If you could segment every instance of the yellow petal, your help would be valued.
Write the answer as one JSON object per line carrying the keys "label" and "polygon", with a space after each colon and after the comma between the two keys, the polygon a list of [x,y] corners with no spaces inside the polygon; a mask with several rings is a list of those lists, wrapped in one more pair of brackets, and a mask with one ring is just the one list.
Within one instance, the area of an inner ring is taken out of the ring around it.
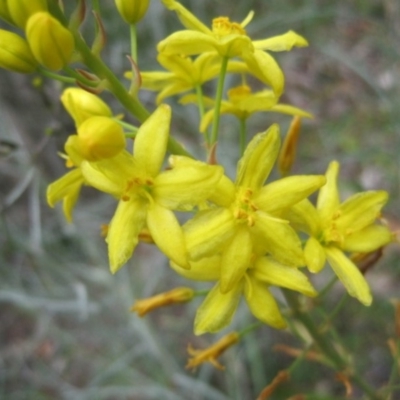
{"label": "yellow petal", "polygon": [[110,269],[112,273],[116,273],[130,258],[138,242],[138,235],[144,226],[147,212],[145,203],[139,198],[134,198],[129,201],[120,201],[118,205],[115,213],[109,225],[107,237],[108,249],[110,264]]}
{"label": "yellow petal", "polygon": [[298,116],[305,118],[313,118],[312,114],[304,110],[297,107],[292,106],[288,104],[284,104],[280,103],[281,104],[277,104],[270,109],[271,112],[277,112],[289,115]]}
{"label": "yellow petal", "polygon": [[171,268],[180,275],[186,278],[191,280],[202,281],[215,281],[220,278],[221,262],[221,255],[204,258],[198,261],[194,261],[190,262],[190,269],[184,269],[173,262],[170,263]]}
{"label": "yellow petal", "polygon": [[246,301],[253,315],[264,323],[272,326],[278,329],[282,329],[286,327],[286,323],[281,314],[278,305],[276,301],[269,291],[267,286],[265,283],[251,278],[246,280],[244,290]]}
{"label": "yellow petal", "polygon": [[80,169],[74,169],[63,176],[48,186],[47,193],[47,201],[52,208],[58,201],[63,200],[63,210],[65,217],[68,222],[72,222],[72,211],[75,205],[79,195],[82,186],[84,182],[84,180]]}
{"label": "yellow petal", "polygon": [[223,168],[215,165],[211,165],[182,156],[171,156],[169,160],[173,170],[168,170],[158,175],[154,182],[153,197],[160,204],[170,209],[180,209],[191,208],[205,201],[211,194],[223,174]]}
{"label": "yellow petal", "polygon": [[270,257],[259,257],[256,262],[254,268],[249,272],[255,278],[270,285],[278,286],[297,291],[308,296],[313,297],[317,295],[316,289],[314,289],[306,275],[297,268],[287,266],[280,263]]}
{"label": "yellow petal", "polygon": [[264,211],[272,214],[290,207],[307,197],[319,188],[325,184],[326,180],[324,176],[311,176],[292,176],[280,179],[265,186],[258,192],[254,198],[254,201],[257,206]]}
{"label": "yellow petal", "polygon": [[205,25],[194,15],[188,10],[178,2],[174,0],[162,0],[163,5],[170,10],[175,11],[182,24],[188,29],[190,29],[206,33],[207,34],[212,34],[212,31]]}
{"label": "yellow petal", "polygon": [[327,180],[326,184],[320,189],[317,202],[317,209],[319,213],[322,223],[329,223],[332,216],[337,209],[340,203],[339,194],[337,186],[337,180],[339,169],[339,163],[333,160],[329,165],[327,171],[325,175]]}
{"label": "yellow petal", "polygon": [[258,233],[265,241],[265,246],[268,250],[279,262],[292,266],[299,266],[305,264],[301,243],[296,233],[290,225],[284,221],[280,222],[270,217],[266,214],[260,211],[256,212],[256,222],[255,226]]}
{"label": "yellow petal", "polygon": [[234,200],[235,196],[235,184],[226,176],[224,174],[215,186],[209,198],[209,200],[219,206],[226,207],[230,206]]}
{"label": "yellow petal", "polygon": [[367,192],[357,193],[341,204],[338,211],[339,215],[335,222],[338,229],[343,230],[346,234],[350,234],[367,226],[373,223],[378,217],[382,208],[386,203],[388,199],[388,193],[384,191],[371,191]]}
{"label": "yellow petal", "polygon": [[165,104],[161,104],[154,112],[142,125],[139,129],[135,139],[134,150],[134,158],[138,165],[143,169],[145,174],[154,177],[158,174],[164,161],[167,145],[169,133],[171,116],[171,110],[169,106]]}
{"label": "yellow petal", "polygon": [[289,31],[284,34],[263,40],[253,41],[255,48],[264,50],[269,51],[288,51],[295,47],[304,47],[308,46],[307,40],[293,31]]}
{"label": "yellow petal", "polygon": [[247,269],[250,266],[252,253],[252,243],[249,231],[247,226],[241,226],[236,229],[236,232],[229,242],[222,255],[221,264],[221,269],[220,288],[222,293],[226,293],[233,289],[243,277]]}
{"label": "yellow petal", "polygon": [[184,225],[184,233],[187,247],[191,260],[199,260],[200,258],[214,255],[220,252],[223,246],[229,238],[233,236],[235,225],[235,220],[230,210],[223,208],[218,208],[199,212],[195,217]]}
{"label": "yellow petal", "polygon": [[237,178],[236,182],[237,186],[242,186],[253,190],[260,189],[264,182],[267,178],[276,160],[279,151],[280,143],[279,128],[277,124],[273,124],[267,131],[258,134],[251,140],[238,164]]}
{"label": "yellow petal", "polygon": [[168,55],[173,54],[194,55],[207,52],[217,52],[218,41],[214,36],[200,32],[194,31],[179,31],[170,35],[159,43],[157,47],[158,52]]}
{"label": "yellow petal", "polygon": [[238,305],[241,296],[242,288],[242,284],[238,285],[226,294],[222,294],[217,283],[208,294],[206,298],[197,311],[194,324],[194,331],[196,335],[200,335],[204,333],[216,333],[230,324]]}
{"label": "yellow petal", "polygon": [[313,204],[307,199],[304,199],[290,208],[288,212],[285,216],[293,225],[296,229],[307,233],[315,236],[319,234],[322,228],[319,215]]}
{"label": "yellow petal", "polygon": [[161,206],[154,202],[148,207],[147,218],[147,226],[154,241],[163,253],[174,262],[182,268],[190,268],[187,257],[185,242],[182,230],[173,212]]}
{"label": "yellow petal", "polygon": [[272,56],[265,52],[261,50],[255,49],[254,51],[244,52],[241,54],[241,58],[244,60],[247,65],[249,72],[261,81],[271,87],[277,97],[280,97],[283,92],[284,88],[284,75],[281,69],[278,64]]}
{"label": "yellow petal", "polygon": [[317,273],[321,271],[324,266],[326,261],[326,257],[324,249],[321,245],[318,240],[311,236],[307,241],[304,251],[304,254],[308,269],[313,273]]}
{"label": "yellow petal", "polygon": [[390,243],[393,239],[393,235],[388,227],[380,225],[372,225],[345,237],[344,241],[342,245],[343,250],[351,252],[357,252],[366,253],[371,252],[377,249]]}
{"label": "yellow petal", "polygon": [[328,261],[335,273],[343,284],[350,295],[356,298],[365,305],[368,306],[372,303],[372,298],[369,286],[363,275],[354,263],[340,250],[334,247],[325,248]]}

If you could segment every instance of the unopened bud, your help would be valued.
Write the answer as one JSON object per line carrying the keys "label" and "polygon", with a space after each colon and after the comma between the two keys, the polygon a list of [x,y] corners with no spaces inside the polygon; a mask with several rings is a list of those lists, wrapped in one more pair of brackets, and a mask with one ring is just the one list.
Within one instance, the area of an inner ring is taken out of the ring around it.
{"label": "unopened bud", "polygon": [[68,64],[71,58],[74,48],[74,39],[72,33],[66,28],[56,19],[46,12],[39,12],[30,17],[26,26],[26,33],[29,44],[33,54],[39,63],[51,70],[58,71]]}
{"label": "unopened bud", "polygon": [[115,0],[116,5],[119,12],[122,17],[126,22],[130,24],[134,24],[140,21],[144,16],[148,8],[149,4],[149,0]]}
{"label": "unopened bud", "polygon": [[167,292],[161,293],[155,296],[143,299],[137,300],[131,308],[130,310],[137,312],[139,316],[143,316],[149,312],[157,308],[165,306],[170,305],[187,302],[191,300],[194,296],[194,292],[192,289],[185,287],[179,287]]}
{"label": "unopened bud", "polygon": [[68,88],[62,93],[61,100],[62,104],[74,120],[77,127],[78,127],[86,120],[91,117],[97,116],[112,117],[112,112],[106,103],[97,96],[80,88]]}
{"label": "unopened bud", "polygon": [[35,13],[43,11],[47,11],[47,0],[12,0],[8,2],[8,9],[11,17],[14,23],[21,28],[24,29],[29,18]]}
{"label": "unopened bud", "polygon": [[84,158],[89,161],[97,161],[114,157],[125,148],[125,137],[122,127],[115,121],[110,118],[101,116],[95,116],[85,120],[78,128],[78,134],[81,153]]}
{"label": "unopened bud", "polygon": [[296,156],[298,139],[301,126],[301,119],[299,116],[295,116],[292,121],[289,128],[281,149],[278,161],[279,170],[282,176],[287,176],[290,172]]}
{"label": "unopened bud", "polygon": [[30,73],[36,70],[38,65],[31,51],[27,42],[17,34],[4,30],[0,30],[0,67],[6,69],[16,72],[23,73]]}

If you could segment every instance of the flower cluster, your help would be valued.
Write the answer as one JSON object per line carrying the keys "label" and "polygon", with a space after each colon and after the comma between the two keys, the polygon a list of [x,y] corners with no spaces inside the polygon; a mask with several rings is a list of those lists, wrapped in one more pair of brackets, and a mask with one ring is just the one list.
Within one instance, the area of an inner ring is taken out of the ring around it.
{"label": "flower cluster", "polygon": [[[176,13],[185,29],[173,33],[158,44],[158,60],[166,71],[139,71],[135,51],[131,54],[132,70],[124,75],[133,81],[128,91],[101,59],[98,49],[103,44],[101,21],[98,17],[98,35],[91,49],[85,42],[79,30],[84,12],[81,3],[69,19],[54,2],[14,0],[0,2],[0,16],[22,30],[21,34],[0,30],[0,66],[21,73],[42,72],[68,84],[76,81],[79,87],[67,86],[61,96],[62,104],[75,122],[76,132],[68,137],[64,147],[68,172],[48,187],[47,198],[51,207],[62,200],[66,220],[72,221],[72,213],[82,186],[87,185],[112,196],[117,203],[114,215],[108,225],[106,236],[111,273],[115,273],[129,261],[142,237],[155,244],[170,261],[171,269],[189,281],[214,282],[195,315],[194,330],[196,334],[217,332],[229,325],[243,296],[252,314],[260,321],[276,328],[285,328],[286,322],[271,288],[279,287],[312,297],[318,294],[305,271],[320,272],[327,261],[350,294],[367,306],[372,300],[368,284],[352,258],[354,254],[372,252],[393,241],[389,227],[379,222],[380,213],[389,196],[384,191],[361,192],[340,203],[337,182],[339,163],[331,162],[325,175],[289,175],[300,118],[311,118],[311,113],[280,101],[284,88],[284,73],[270,53],[306,46],[308,41],[293,31],[267,39],[251,40],[245,29],[253,17],[252,11],[240,24],[225,17],[214,18],[211,27],[206,26],[176,0],[161,0],[166,8]],[[205,160],[197,160],[170,135],[172,109],[162,101],[177,94],[182,104],[197,104],[199,109],[199,130],[203,135],[206,151]],[[231,180],[217,160],[220,121],[223,114],[233,114],[240,122],[240,156],[235,179]],[[282,147],[279,125],[274,124],[250,138],[246,128],[246,120],[255,112],[276,112],[295,116],[294,128]],[[131,308],[142,315],[159,306],[189,301],[200,294],[189,288],[179,288],[138,303]],[[148,8],[148,1],[115,1],[116,8],[135,33],[134,25],[143,18]],[[100,97],[102,90],[109,90],[140,123],[137,127],[117,116]],[[140,103],[140,89],[157,91],[157,107],[151,114]],[[214,357],[240,338],[236,334],[204,358],[219,366]],[[223,93],[226,74],[237,74],[243,82]],[[217,79],[215,97],[203,95],[203,84]],[[284,178],[268,180],[279,156]],[[254,93],[248,81],[249,75],[266,87]],[[190,216],[182,226],[176,212],[185,212]],[[307,198],[318,190],[316,206]],[[70,65],[75,61],[84,64],[74,70]],[[191,355],[199,354],[191,348]]]}

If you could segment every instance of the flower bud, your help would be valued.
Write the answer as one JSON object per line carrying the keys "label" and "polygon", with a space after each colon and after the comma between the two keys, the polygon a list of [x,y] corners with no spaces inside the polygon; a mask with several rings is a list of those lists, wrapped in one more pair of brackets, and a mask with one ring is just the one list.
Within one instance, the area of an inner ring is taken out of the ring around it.
{"label": "flower bud", "polygon": [[0,0],[0,18],[4,19],[6,21],[11,24],[14,24],[13,20],[10,13],[8,5],[8,0]]}
{"label": "flower bud", "polygon": [[38,12],[31,16],[28,21],[26,27],[26,36],[33,54],[37,61],[50,70],[58,71],[68,64],[72,55],[74,48],[74,39],[72,33],[66,28],[56,19],[46,12]]}
{"label": "flower bud", "polygon": [[81,153],[86,160],[91,161],[97,161],[114,157],[125,148],[125,137],[122,127],[116,122],[110,118],[101,116],[96,116],[86,119],[78,128],[78,134]]}
{"label": "flower bud", "polygon": [[35,13],[43,11],[47,11],[47,0],[12,0],[8,2],[8,9],[13,22],[20,28],[25,29],[26,24],[29,18]]}
{"label": "flower bud", "polygon": [[193,289],[185,287],[179,287],[169,291],[161,293],[155,296],[143,299],[137,300],[131,308],[130,311],[136,311],[140,317],[144,316],[146,314],[151,311],[160,307],[181,303],[184,303],[189,301],[194,297],[194,293]]}
{"label": "flower bud", "polygon": [[115,0],[116,5],[119,12],[122,17],[126,22],[130,24],[134,24],[140,21],[144,16],[148,8],[149,4],[149,0]]}
{"label": "flower bud", "polygon": [[17,34],[4,30],[0,30],[0,67],[16,72],[23,73],[31,73],[36,69],[38,64],[34,58],[27,42]]}
{"label": "flower bud", "polygon": [[106,103],[97,96],[80,88],[68,88],[62,93],[61,100],[62,104],[74,120],[77,127],[78,127],[86,120],[91,117],[96,116],[112,117],[112,112]]}

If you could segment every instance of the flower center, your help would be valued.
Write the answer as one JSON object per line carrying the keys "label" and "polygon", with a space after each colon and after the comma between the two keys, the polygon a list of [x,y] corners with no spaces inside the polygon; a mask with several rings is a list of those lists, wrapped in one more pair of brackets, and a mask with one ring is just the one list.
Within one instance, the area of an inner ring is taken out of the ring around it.
{"label": "flower center", "polygon": [[123,194],[121,198],[124,201],[128,201],[132,195],[136,195],[140,197],[145,200],[151,200],[151,194],[154,184],[153,180],[147,177],[145,178],[135,177],[127,181],[126,187]]}
{"label": "flower center", "polygon": [[247,98],[251,93],[251,88],[246,85],[241,85],[228,90],[227,96],[228,94],[228,99],[233,103],[238,103],[243,100]]}
{"label": "flower center", "polygon": [[246,35],[246,32],[240,24],[235,22],[231,22],[228,17],[219,17],[212,20],[212,32],[218,36],[225,36],[233,34],[240,35]]}
{"label": "flower center", "polygon": [[249,227],[253,226],[255,222],[254,215],[258,208],[252,203],[251,199],[253,192],[250,188],[242,188],[237,195],[234,204],[233,213],[234,217],[239,221],[237,222],[242,222],[246,223]]}

